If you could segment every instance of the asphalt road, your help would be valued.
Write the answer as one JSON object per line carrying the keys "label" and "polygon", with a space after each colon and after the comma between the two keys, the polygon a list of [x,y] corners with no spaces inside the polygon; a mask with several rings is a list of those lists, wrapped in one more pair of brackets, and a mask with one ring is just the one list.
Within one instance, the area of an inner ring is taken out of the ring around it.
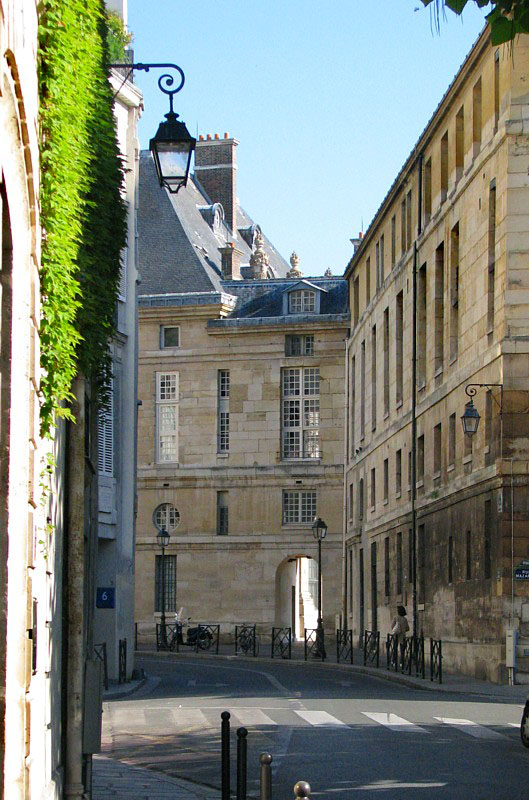
{"label": "asphalt road", "polygon": [[[235,729],[243,724],[248,730],[248,786],[250,795],[258,796],[259,753],[268,751],[273,757],[273,798],[291,799],[294,782],[305,779],[312,787],[311,797],[391,798],[401,800],[516,800],[529,799],[529,752],[521,746],[518,727],[522,709],[521,705],[476,697],[417,690],[326,665],[276,662],[270,663],[184,657],[174,661],[153,657],[140,663],[150,676],[146,686],[130,698],[106,703],[103,721],[104,753],[112,757],[218,788],[220,784],[220,714],[224,709],[232,712],[232,752],[235,748]],[[234,784],[235,764],[231,765]]]}

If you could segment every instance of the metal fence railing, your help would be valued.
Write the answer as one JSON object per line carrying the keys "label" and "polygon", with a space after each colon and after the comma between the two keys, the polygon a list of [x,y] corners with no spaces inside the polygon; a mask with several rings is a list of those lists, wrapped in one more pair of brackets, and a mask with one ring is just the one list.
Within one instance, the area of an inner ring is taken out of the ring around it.
{"label": "metal fence railing", "polygon": [[337,662],[347,662],[353,664],[353,634],[352,630],[346,629],[336,629],[336,650]]}
{"label": "metal fence railing", "polygon": [[109,687],[108,674],[108,666],[107,651],[106,642],[94,645],[94,651],[96,659],[100,660],[103,664],[104,687],[107,691]]}
{"label": "metal fence railing", "polygon": [[442,641],[430,639],[430,681],[436,681],[441,684],[442,682]]}
{"label": "metal fence railing", "polygon": [[254,657],[258,655],[259,649],[259,639],[256,630],[256,624],[252,625],[239,625],[235,626],[235,655],[239,654],[250,655]]}
{"label": "metal fence railing", "polygon": [[289,627],[272,627],[271,654],[271,658],[277,657],[285,659],[291,659],[292,655],[292,629]]}
{"label": "metal fence railing", "polygon": [[364,630],[363,651],[363,662],[364,666],[371,664],[373,664],[379,667],[380,647],[380,631],[372,631]]}
{"label": "metal fence railing", "polygon": [[118,664],[118,683],[120,684],[126,682],[127,678],[127,639],[119,639]]}
{"label": "metal fence railing", "polygon": [[311,629],[305,628],[304,635],[304,658],[306,661],[310,657],[315,658],[319,658],[323,661],[326,657],[324,628]]}

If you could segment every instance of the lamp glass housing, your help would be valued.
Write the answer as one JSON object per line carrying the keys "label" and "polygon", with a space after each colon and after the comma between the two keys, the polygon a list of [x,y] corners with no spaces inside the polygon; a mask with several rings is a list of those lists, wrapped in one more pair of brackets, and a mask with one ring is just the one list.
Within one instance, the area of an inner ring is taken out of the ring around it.
{"label": "lamp glass housing", "polygon": [[315,518],[312,527],[312,531],[315,539],[319,540],[323,540],[326,536],[327,532],[327,526],[325,522],[320,518]]}
{"label": "lamp glass housing", "polygon": [[170,536],[169,532],[162,528],[157,534],[157,540],[160,547],[164,548],[168,546],[170,540]]}
{"label": "lamp glass housing", "polygon": [[473,436],[478,430],[480,419],[480,415],[473,403],[471,398],[470,401],[466,403],[464,413],[461,417],[461,419],[464,435]]}
{"label": "lamp glass housing", "polygon": [[195,150],[196,140],[189,133],[184,123],[178,121],[176,114],[170,112],[166,117],[167,121],[160,123],[156,136],[150,140],[150,148],[154,161],[159,182],[161,186],[165,186],[171,193],[177,193],[180,188],[186,185],[189,174],[192,154]]}

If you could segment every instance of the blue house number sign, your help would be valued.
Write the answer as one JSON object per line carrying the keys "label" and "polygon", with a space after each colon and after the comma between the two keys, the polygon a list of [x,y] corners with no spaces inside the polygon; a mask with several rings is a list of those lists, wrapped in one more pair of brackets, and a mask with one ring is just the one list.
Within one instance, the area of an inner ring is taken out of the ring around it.
{"label": "blue house number sign", "polygon": [[115,587],[104,588],[106,587],[97,588],[96,595],[96,608],[115,608]]}

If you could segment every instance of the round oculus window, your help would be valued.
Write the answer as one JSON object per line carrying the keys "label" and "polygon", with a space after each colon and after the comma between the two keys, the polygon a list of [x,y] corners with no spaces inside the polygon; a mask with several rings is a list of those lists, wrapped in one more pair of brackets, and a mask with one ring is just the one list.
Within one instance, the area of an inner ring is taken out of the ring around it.
{"label": "round oculus window", "polygon": [[177,508],[173,505],[169,503],[163,503],[156,508],[153,514],[153,520],[155,527],[159,530],[165,529],[169,532],[174,531],[180,523],[180,514]]}

